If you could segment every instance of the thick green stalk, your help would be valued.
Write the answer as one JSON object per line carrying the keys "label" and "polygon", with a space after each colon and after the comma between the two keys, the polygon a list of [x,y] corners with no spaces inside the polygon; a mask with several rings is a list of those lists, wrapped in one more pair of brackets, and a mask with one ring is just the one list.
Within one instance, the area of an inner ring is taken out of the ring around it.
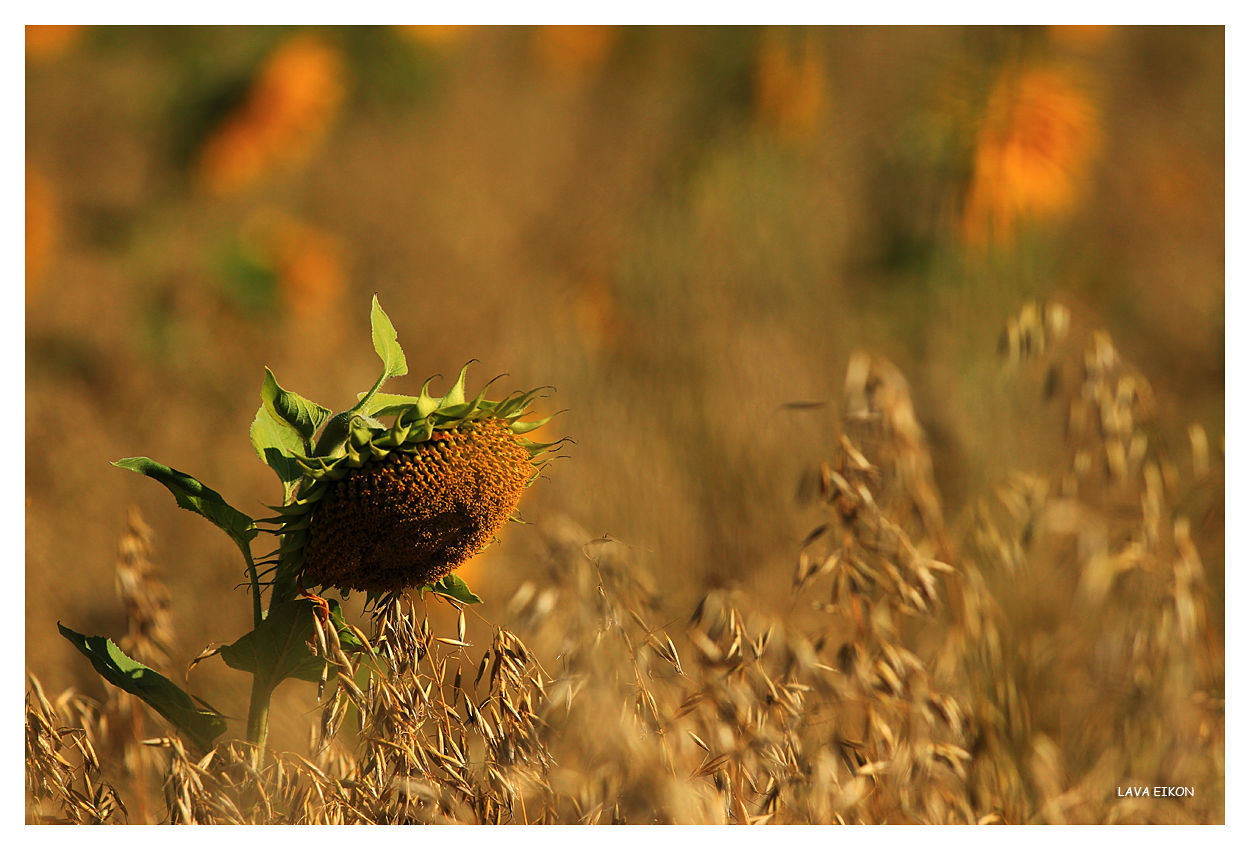
{"label": "thick green stalk", "polygon": [[269,683],[262,680],[261,675],[254,675],[249,712],[247,731],[247,739],[256,746],[254,767],[258,770],[263,767],[264,759],[264,749],[267,740],[269,708],[272,689]]}
{"label": "thick green stalk", "polygon": [[[254,767],[258,770],[264,766],[264,748],[267,740],[269,711],[273,685],[263,680],[260,673],[255,673],[253,679],[247,728],[247,740],[257,746]],[[295,583],[288,580],[280,580],[274,584],[271,593],[269,609],[271,611],[279,604],[294,598],[295,592]],[[260,597],[260,588],[255,566],[252,559],[248,557],[248,565],[253,583],[253,601],[255,626],[259,626],[263,618]]]}

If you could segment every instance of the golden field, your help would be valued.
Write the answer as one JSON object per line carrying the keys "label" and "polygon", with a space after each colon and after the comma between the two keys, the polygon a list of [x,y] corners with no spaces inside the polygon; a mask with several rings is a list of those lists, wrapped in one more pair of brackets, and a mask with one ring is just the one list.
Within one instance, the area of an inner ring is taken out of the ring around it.
{"label": "golden field", "polygon": [[[1221,28],[489,28],[28,28],[26,46],[26,559],[27,819],[119,822],[1224,823],[1224,34]],[[266,366],[293,390],[341,411],[377,378],[366,307],[375,292],[394,322],[411,368],[388,392],[443,391],[468,360],[473,387],[505,372],[500,391],[549,385],[542,439],[572,439],[519,504],[522,520],[460,572],[485,602],[464,613],[428,598],[372,618],[355,595],[343,607],[365,633],[406,651],[359,696],[289,681],[275,693],[268,774],[248,788],[234,723],[213,760],[173,742],[165,723],[104,684],[55,625],[131,642],[155,668],[234,719],[247,717],[248,680],[213,657],[186,671],[205,646],[234,641],[250,627],[246,577],[229,541],[158,487],[109,463],[142,454],[194,475],[254,517],[283,496],[247,439]],[[1192,797],[1124,797],[1136,787],[1193,789]]]}

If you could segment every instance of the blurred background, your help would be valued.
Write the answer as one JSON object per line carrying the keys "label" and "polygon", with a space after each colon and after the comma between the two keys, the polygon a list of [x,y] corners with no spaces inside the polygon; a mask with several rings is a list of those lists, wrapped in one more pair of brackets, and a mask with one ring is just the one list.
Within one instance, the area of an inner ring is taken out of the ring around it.
{"label": "blurred background", "polygon": [[[242,566],[226,535],[176,506],[165,489],[108,462],[142,454],[198,477],[241,510],[261,517],[282,491],[247,439],[266,365],[284,386],[337,411],[349,407],[381,369],[369,338],[369,299],[375,291],[397,328],[411,371],[386,389],[415,394],[429,375],[453,376],[471,358],[470,390],[504,372],[498,391],[555,386],[540,412],[568,409],[541,433],[575,440],[521,502],[523,519],[463,572],[495,621],[520,583],[545,580],[544,543],[554,527],[624,541],[680,612],[711,586],[740,586],[784,606],[801,541],[822,516],[800,484],[832,451],[848,354],[858,347],[889,357],[906,376],[933,449],[937,486],[954,521],[1005,475],[1047,454],[1044,433],[1003,388],[995,346],[1006,321],[1029,300],[1058,299],[1089,327],[1103,327],[1156,390],[1157,440],[1181,446],[1195,421],[1222,447],[1224,412],[1224,29],[1216,27],[800,28],[425,27],[352,28],[28,27],[26,31],[26,663],[51,692],[72,685],[101,697],[106,687],[55,629],[58,620],[90,635],[126,632],[113,569],[132,505],[153,529],[153,557],[170,592],[172,678],[209,642],[232,642],[251,627]],[[212,660],[194,671],[191,688],[232,716],[245,716],[247,679]],[[1223,493],[1216,522],[1196,535],[1223,623]]]}

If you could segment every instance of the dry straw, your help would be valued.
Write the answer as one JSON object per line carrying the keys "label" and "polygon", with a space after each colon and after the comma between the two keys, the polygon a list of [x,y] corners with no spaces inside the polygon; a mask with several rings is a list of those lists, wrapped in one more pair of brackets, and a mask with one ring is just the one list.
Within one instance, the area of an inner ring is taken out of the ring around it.
{"label": "dry straw", "polygon": [[[457,604],[456,630],[435,631],[421,602],[399,592],[374,600],[365,652],[346,655],[333,628],[314,639],[315,651],[332,661],[306,754],[273,753],[263,762],[236,740],[195,759],[174,736],[145,741],[164,762],[164,821],[178,823],[1206,823],[1223,821],[1222,643],[1207,612],[1210,596],[1186,506],[1194,488],[1219,486],[1223,459],[1197,425],[1189,432],[1189,458],[1173,457],[1152,434],[1150,389],[1101,332],[1081,334],[1063,307],[1022,310],[1003,335],[1003,371],[1043,409],[1062,409],[1060,468],[1018,470],[949,524],[905,378],[881,358],[856,353],[849,362],[837,452],[819,471],[827,520],[801,545],[789,611],[775,612],[742,590],[711,590],[691,612],[672,611],[621,543],[592,536],[561,515],[536,527],[547,550],[507,607],[507,628],[482,622]],[[51,704],[34,678],[26,701],[28,820],[87,823],[128,819],[95,751],[130,735],[72,693]],[[149,534],[134,516],[124,549],[132,551],[125,597],[151,664],[162,662],[161,600],[133,587]],[[1141,786],[1194,789],[1193,797],[1125,797],[1118,789]]]}

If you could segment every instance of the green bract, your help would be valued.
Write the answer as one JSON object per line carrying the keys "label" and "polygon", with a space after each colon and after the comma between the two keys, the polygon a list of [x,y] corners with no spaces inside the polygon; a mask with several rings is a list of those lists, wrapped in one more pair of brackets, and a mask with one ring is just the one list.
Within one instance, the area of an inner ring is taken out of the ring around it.
{"label": "green bract", "polygon": [[429,380],[417,397],[378,392],[389,378],[407,373],[407,362],[392,324],[374,297],[371,315],[374,346],[383,363],[383,374],[350,410],[331,416],[329,410],[282,388],[267,369],[261,404],[251,430],[256,453],[275,470],[283,484],[285,501],[267,521],[281,536],[273,582],[277,599],[291,598],[300,579],[308,585],[365,591],[372,595],[434,585],[491,542],[544,462],[539,459],[555,443],[536,443],[523,437],[549,420],[522,421],[538,390],[515,394],[496,402],[485,398],[486,388],[470,401],[464,393],[467,364],[452,387],[442,398],[429,395]]}
{"label": "green bract", "polygon": [[[513,395],[498,402],[485,399],[485,387],[475,399],[465,401],[465,366],[449,393],[438,399],[428,394],[429,381],[418,397],[373,394],[340,421],[345,435],[340,442],[327,425],[314,456],[288,455],[304,472],[295,500],[277,509],[279,517],[272,519],[282,537],[276,582],[281,584],[301,575],[310,586],[330,586],[374,594],[433,585],[490,543],[498,529],[510,518],[522,493],[544,463],[539,457],[554,444],[533,442],[521,436],[548,421],[521,421],[537,391]],[[383,425],[376,417],[394,417],[391,426]]]}

